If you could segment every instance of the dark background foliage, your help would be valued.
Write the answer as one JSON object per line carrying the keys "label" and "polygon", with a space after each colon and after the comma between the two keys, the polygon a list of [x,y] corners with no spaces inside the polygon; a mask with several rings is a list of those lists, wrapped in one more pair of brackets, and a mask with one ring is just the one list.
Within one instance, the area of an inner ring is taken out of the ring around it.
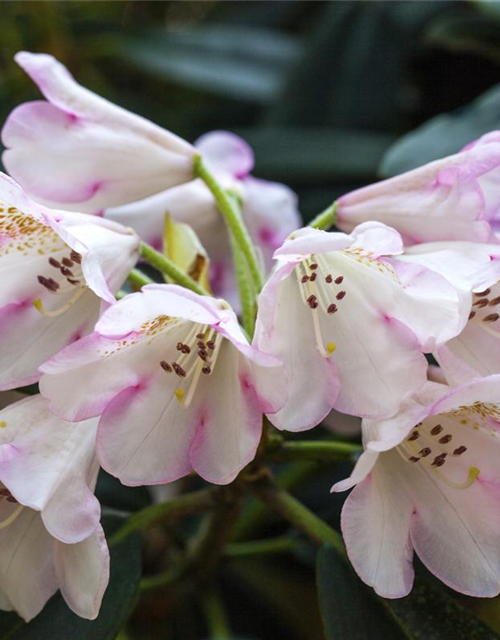
{"label": "dark background foliage", "polygon": [[[192,141],[210,129],[229,129],[245,137],[256,151],[256,175],[288,184],[297,191],[305,221],[343,192],[451,152],[500,123],[500,4],[495,2],[413,1],[254,1],[152,2],[145,0],[111,1],[0,1],[0,122],[19,103],[39,97],[37,90],[12,61],[16,50],[51,52],[65,64],[82,84]],[[235,559],[222,563],[217,582],[234,640],[309,640],[357,638],[491,639],[499,636],[471,616],[472,610],[495,631],[500,631],[500,603],[458,597],[436,585],[423,571],[414,595],[390,606],[376,599],[328,547],[319,553],[317,576],[321,616],[315,584],[315,550],[301,539],[294,553],[259,559]],[[209,635],[199,601],[165,590],[132,598],[139,578],[136,539],[114,549],[114,580],[99,620],[89,627],[73,617],[56,597],[36,621],[24,627],[13,614],[0,619],[0,638],[113,639],[121,627],[119,639],[201,640]],[[331,524],[338,527],[341,498],[329,496],[329,486],[349,468],[309,465],[281,470],[281,481]],[[99,481],[99,494],[105,508],[125,513],[139,509],[152,499],[147,489],[127,489],[106,475]],[[239,541],[273,534],[296,535],[250,500],[233,535]],[[143,564],[146,575],[161,569],[158,553],[165,541],[179,547],[197,523],[189,521],[179,530],[152,529],[145,541]]]}

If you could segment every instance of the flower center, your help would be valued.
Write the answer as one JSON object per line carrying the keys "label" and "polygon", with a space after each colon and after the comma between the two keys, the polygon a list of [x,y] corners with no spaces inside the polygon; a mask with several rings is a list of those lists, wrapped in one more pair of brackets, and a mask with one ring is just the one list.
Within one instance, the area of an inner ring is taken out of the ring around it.
{"label": "flower center", "polygon": [[[418,465],[433,473],[449,486],[459,489],[466,489],[474,483],[481,471],[475,466],[467,464],[463,457],[470,449],[462,442],[458,441],[460,431],[459,426],[464,428],[470,423],[465,417],[464,410],[469,409],[464,407],[452,414],[445,414],[438,416],[434,419],[427,419],[416,425],[403,442],[396,448],[401,457],[407,462]],[[458,464],[460,473],[465,465],[467,474],[464,480],[457,482],[452,476],[456,475]],[[474,423],[473,428],[483,428]],[[452,475],[447,471],[453,471]]]}
{"label": "flower center", "polygon": [[45,308],[40,298],[34,299],[33,304],[41,314],[47,317],[56,317],[61,315],[67,311],[81,296],[87,290],[87,286],[81,270],[81,262],[82,258],[80,254],[73,250],[69,250],[68,254],[59,259],[59,260],[52,256],[47,259],[50,270],[47,271],[47,275],[38,275],[36,280],[52,295],[66,296],[70,295],[69,299],[61,306],[53,310],[49,310]]}
{"label": "flower center", "polygon": [[215,367],[223,340],[219,333],[207,325],[193,324],[185,338],[181,341],[177,342],[176,349],[179,355],[176,359],[171,361],[163,360],[159,362],[160,367],[168,374],[176,375],[179,379],[174,393],[178,401],[186,408],[190,405],[201,377],[211,375]]}

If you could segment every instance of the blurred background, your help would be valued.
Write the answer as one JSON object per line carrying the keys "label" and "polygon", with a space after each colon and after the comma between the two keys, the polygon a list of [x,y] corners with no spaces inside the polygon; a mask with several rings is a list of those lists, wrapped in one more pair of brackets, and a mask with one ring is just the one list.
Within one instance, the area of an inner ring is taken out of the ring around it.
{"label": "blurred background", "polygon": [[[223,128],[240,134],[252,145],[256,154],[255,176],[286,183],[298,193],[301,211],[306,221],[343,192],[455,151],[484,132],[500,127],[500,4],[496,2],[438,1],[238,1],[60,1],[0,1],[0,123],[18,103],[40,97],[35,87],[13,63],[13,55],[20,50],[52,53],[69,68],[81,84],[191,141],[206,131]],[[219,578],[226,614],[235,640],[323,640],[314,576],[315,549],[305,544],[292,554],[261,560],[236,559],[222,567]],[[142,594],[121,639],[203,640],[208,635],[199,604],[167,591]],[[342,498],[329,496],[330,484],[348,471],[348,467],[331,469],[309,463],[291,475],[285,466],[280,480],[331,524],[337,525]],[[154,499],[147,489],[126,489],[109,477],[101,477],[98,493],[104,505],[130,513]],[[233,539],[240,540],[287,532],[254,503],[248,503]],[[145,544],[145,573],[158,571],[158,551],[166,535],[175,540],[180,533],[154,529]],[[473,609],[490,627],[500,631],[500,605],[495,601],[475,601],[459,598],[460,604]],[[453,603],[436,598],[434,604],[455,611]],[[463,639],[498,637],[487,635],[463,635]],[[355,602],[348,613],[356,616]]]}

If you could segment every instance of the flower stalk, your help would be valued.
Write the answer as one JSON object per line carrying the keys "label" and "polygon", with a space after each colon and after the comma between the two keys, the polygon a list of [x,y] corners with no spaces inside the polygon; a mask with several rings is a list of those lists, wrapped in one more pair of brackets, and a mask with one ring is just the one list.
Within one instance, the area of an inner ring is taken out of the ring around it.
{"label": "flower stalk", "polygon": [[309,224],[309,226],[316,229],[328,231],[335,223],[337,217],[338,203],[339,202],[335,201],[331,205],[322,212],[317,215]]}

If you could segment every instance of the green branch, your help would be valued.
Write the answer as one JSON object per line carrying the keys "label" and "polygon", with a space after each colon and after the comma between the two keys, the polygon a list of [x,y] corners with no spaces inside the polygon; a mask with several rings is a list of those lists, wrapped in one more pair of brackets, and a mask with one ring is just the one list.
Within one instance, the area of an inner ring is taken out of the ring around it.
{"label": "green branch", "polygon": [[224,550],[224,556],[228,558],[240,558],[275,554],[288,553],[297,548],[297,541],[287,536],[278,536],[272,538],[261,540],[256,540],[245,542],[236,542],[228,543]]}
{"label": "green branch", "polygon": [[231,198],[224,190],[205,165],[201,156],[197,154],[194,159],[194,176],[200,178],[206,185],[214,197],[217,207],[222,215],[231,233],[246,259],[253,284],[257,294],[262,289],[263,281],[261,272],[253,244],[240,214]]}
{"label": "green branch", "polygon": [[281,441],[274,444],[267,457],[274,461],[284,461],[313,460],[329,462],[339,460],[351,460],[358,454],[362,452],[361,445],[346,442],[328,441]]}
{"label": "green branch", "polygon": [[144,286],[155,282],[145,274],[141,272],[141,271],[137,269],[133,269],[129,274],[127,278],[132,287],[140,290]]}
{"label": "green branch", "polygon": [[141,241],[140,248],[140,254],[144,259],[161,272],[178,284],[193,291],[198,294],[203,295],[208,295],[208,292],[189,276],[172,261],[149,245]]}
{"label": "green branch", "polygon": [[315,217],[309,224],[310,227],[317,229],[323,230],[327,230],[336,223],[338,204],[336,200],[335,202],[322,212]]}

